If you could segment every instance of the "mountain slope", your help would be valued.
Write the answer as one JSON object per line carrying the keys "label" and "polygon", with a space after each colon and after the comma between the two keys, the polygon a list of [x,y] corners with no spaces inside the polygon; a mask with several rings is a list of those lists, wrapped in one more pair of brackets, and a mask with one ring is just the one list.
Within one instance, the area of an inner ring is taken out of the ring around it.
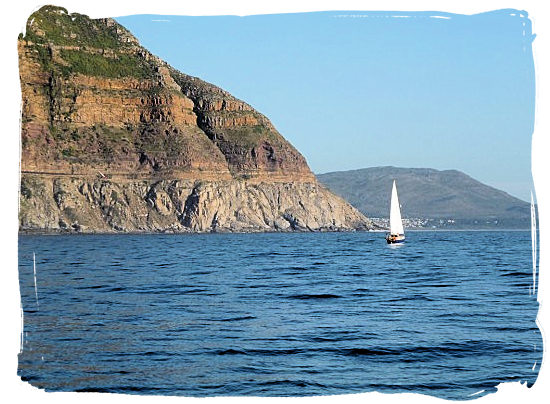
{"label": "mountain slope", "polygon": [[245,231],[294,230],[346,230],[371,227],[371,222],[344,201],[318,184],[302,155],[280,135],[266,117],[220,88],[178,71],[142,47],[131,33],[112,19],[94,19],[53,6],[44,6],[29,17],[25,35],[20,35],[18,43],[22,101],[22,132],[20,218],[20,230],[133,231]]}
{"label": "mountain slope", "polygon": [[497,225],[513,227],[530,227],[530,205],[504,192],[483,184],[457,170],[448,170],[442,171],[424,168],[375,167],[356,170],[320,174],[316,177],[331,190],[343,197],[362,212],[370,217],[387,217],[389,213],[389,202],[392,180],[396,179],[403,217],[430,219],[430,223],[453,220],[460,226],[492,226]]}

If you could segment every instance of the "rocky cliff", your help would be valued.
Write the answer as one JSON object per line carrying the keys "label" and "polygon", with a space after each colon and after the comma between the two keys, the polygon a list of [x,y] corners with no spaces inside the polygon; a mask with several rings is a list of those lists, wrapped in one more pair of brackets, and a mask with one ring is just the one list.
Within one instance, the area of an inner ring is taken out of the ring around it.
{"label": "rocky cliff", "polygon": [[93,19],[58,7],[46,6],[29,16],[25,34],[19,37],[18,43],[22,101],[22,135],[20,213],[20,229],[24,231],[231,231],[336,230],[369,229],[373,224],[356,210],[317,182],[302,155],[281,136],[266,117],[220,88],[178,71],[147,51],[126,29],[111,19]]}

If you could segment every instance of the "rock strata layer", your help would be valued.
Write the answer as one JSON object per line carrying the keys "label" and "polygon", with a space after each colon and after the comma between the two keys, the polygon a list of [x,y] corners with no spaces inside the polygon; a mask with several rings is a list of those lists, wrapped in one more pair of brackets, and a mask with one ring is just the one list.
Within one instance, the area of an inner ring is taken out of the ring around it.
{"label": "rock strata layer", "polygon": [[111,19],[94,19],[53,6],[46,6],[29,16],[25,35],[20,35],[18,43],[22,101],[22,135],[20,213],[20,230],[27,231],[128,232],[139,231],[238,231],[339,230],[369,229],[372,223],[342,199],[331,193],[317,182],[302,155],[282,137],[266,117],[220,88],[178,71],[147,51],[126,29]]}

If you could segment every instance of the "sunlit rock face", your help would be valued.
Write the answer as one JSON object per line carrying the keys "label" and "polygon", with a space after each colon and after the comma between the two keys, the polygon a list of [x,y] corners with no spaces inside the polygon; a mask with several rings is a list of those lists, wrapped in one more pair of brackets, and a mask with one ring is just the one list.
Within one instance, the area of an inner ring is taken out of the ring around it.
{"label": "sunlit rock face", "polygon": [[268,119],[249,105],[216,86],[179,72],[141,46],[134,36],[112,19],[93,19],[56,7],[46,6],[29,16],[25,35],[21,35],[18,42],[22,99],[20,229],[26,231],[68,231],[91,232],[129,231],[233,231],[348,230],[371,228],[371,222],[343,200],[329,192],[316,181],[303,156],[281,136]]}

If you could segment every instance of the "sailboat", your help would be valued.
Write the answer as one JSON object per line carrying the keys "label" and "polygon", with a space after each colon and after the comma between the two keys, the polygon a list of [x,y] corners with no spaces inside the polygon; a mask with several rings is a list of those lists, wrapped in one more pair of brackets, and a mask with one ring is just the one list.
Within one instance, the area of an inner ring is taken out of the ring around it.
{"label": "sailboat", "polygon": [[399,202],[397,192],[396,183],[394,179],[391,197],[390,216],[390,233],[386,236],[386,240],[388,244],[401,243],[405,240],[404,230],[402,222]]}

